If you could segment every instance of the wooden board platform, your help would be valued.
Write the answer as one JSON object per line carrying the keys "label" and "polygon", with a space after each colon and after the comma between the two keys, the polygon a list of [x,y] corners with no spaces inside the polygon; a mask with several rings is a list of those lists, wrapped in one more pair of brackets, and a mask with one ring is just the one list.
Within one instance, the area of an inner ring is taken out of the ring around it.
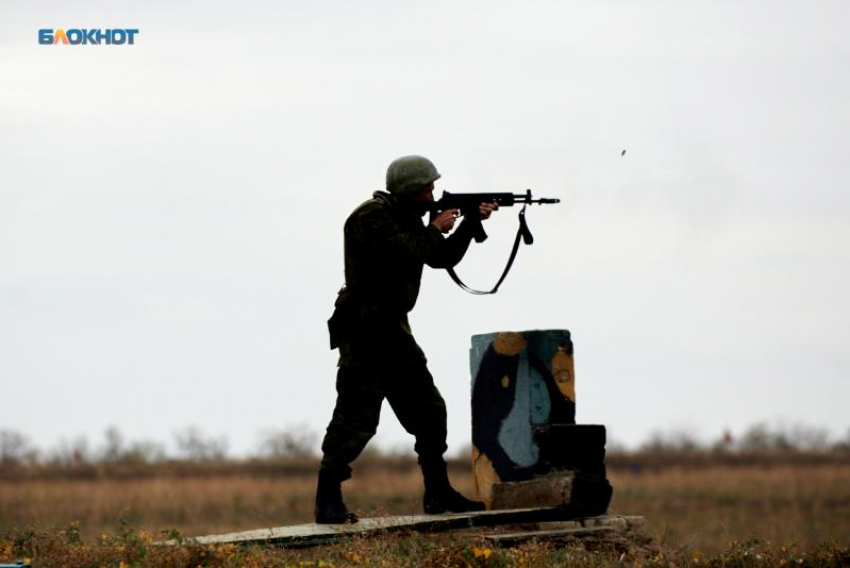
{"label": "wooden board platform", "polygon": [[383,532],[403,531],[432,532],[480,527],[568,521],[577,528],[609,526],[614,530],[642,526],[643,517],[616,517],[606,516],[583,519],[576,519],[560,508],[536,508],[435,515],[392,516],[360,519],[359,523],[348,525],[321,525],[313,523],[215,535],[185,538],[181,541],[172,540],[161,543],[166,545],[189,544],[228,544],[274,546],[290,548],[314,546],[331,542],[347,537],[379,534]]}
{"label": "wooden board platform", "polygon": [[496,531],[489,534],[483,534],[483,538],[500,546],[512,546],[532,539],[543,540],[557,539],[572,536],[582,536],[596,533],[617,532],[624,532],[641,528],[645,525],[645,519],[641,516],[612,516],[607,515],[562,522],[534,523],[534,530],[527,529],[516,532],[502,532]]}
{"label": "wooden board platform", "polygon": [[512,546],[534,539],[548,539],[608,532],[616,530],[609,526],[592,526],[590,527],[582,527],[562,529],[556,529],[527,531],[486,535],[482,538],[501,546]]}

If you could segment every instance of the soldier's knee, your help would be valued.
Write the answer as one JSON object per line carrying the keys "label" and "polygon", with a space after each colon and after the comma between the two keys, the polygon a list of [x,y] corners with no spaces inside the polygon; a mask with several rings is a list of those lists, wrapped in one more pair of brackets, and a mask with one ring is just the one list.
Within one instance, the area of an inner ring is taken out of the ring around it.
{"label": "soldier's knee", "polygon": [[447,418],[447,408],[445,402],[437,392],[437,397],[430,401],[430,407],[432,415],[436,418],[440,418],[444,424]]}
{"label": "soldier's knee", "polygon": [[335,416],[328,428],[328,432],[335,430],[350,436],[356,436],[360,437],[365,436],[371,437],[376,433],[379,421],[379,414],[374,416],[370,415],[352,413],[339,416]]}

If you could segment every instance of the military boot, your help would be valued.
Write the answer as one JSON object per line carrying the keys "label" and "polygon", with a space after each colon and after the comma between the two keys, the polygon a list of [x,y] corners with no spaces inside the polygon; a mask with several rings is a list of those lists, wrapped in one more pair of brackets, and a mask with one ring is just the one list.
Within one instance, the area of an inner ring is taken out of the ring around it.
{"label": "military boot", "polygon": [[334,524],[355,523],[359,521],[357,515],[349,511],[343,501],[341,490],[341,480],[339,476],[328,470],[319,470],[318,483],[314,509],[315,522],[319,524]]}
{"label": "military boot", "polygon": [[425,490],[423,502],[425,514],[440,514],[448,512],[460,512],[483,511],[485,507],[484,503],[467,499],[454,489],[451,485],[447,475],[446,464],[441,458],[437,460],[420,463],[424,478]]}

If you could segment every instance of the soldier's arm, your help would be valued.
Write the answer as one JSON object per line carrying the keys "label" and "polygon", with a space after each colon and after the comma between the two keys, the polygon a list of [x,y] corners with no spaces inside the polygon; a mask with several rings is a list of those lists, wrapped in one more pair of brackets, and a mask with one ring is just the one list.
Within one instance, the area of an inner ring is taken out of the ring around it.
{"label": "soldier's arm", "polygon": [[[427,258],[425,263],[434,268],[452,268],[460,262],[468,249],[473,236],[473,232],[464,220],[452,235],[444,239],[444,245],[434,251],[431,257]],[[499,209],[498,204],[483,203],[478,207],[481,221],[488,219],[492,213]]]}
{"label": "soldier's arm", "polygon": [[442,242],[439,247],[435,247],[431,254],[425,259],[425,263],[434,268],[449,268],[453,267],[459,263],[468,249],[473,236],[472,231],[468,230],[468,226],[465,222],[461,222],[457,229],[449,237],[441,237]]}
{"label": "soldier's arm", "polygon": [[383,250],[391,257],[397,255],[410,256],[433,267],[440,268],[451,266],[459,262],[468,247],[472,237],[471,232],[463,229],[463,224],[448,238],[444,237],[440,230],[433,225],[423,226],[405,226],[394,217],[379,210],[366,211],[348,227],[356,238],[378,254]]}

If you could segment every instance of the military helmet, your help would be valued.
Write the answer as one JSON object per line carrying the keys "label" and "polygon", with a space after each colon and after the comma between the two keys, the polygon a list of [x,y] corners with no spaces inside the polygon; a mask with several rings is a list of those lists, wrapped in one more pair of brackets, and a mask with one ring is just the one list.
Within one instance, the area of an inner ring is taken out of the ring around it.
{"label": "military helmet", "polygon": [[441,177],[433,163],[425,157],[414,155],[400,157],[393,161],[387,169],[386,178],[386,190],[396,195],[412,195]]}

